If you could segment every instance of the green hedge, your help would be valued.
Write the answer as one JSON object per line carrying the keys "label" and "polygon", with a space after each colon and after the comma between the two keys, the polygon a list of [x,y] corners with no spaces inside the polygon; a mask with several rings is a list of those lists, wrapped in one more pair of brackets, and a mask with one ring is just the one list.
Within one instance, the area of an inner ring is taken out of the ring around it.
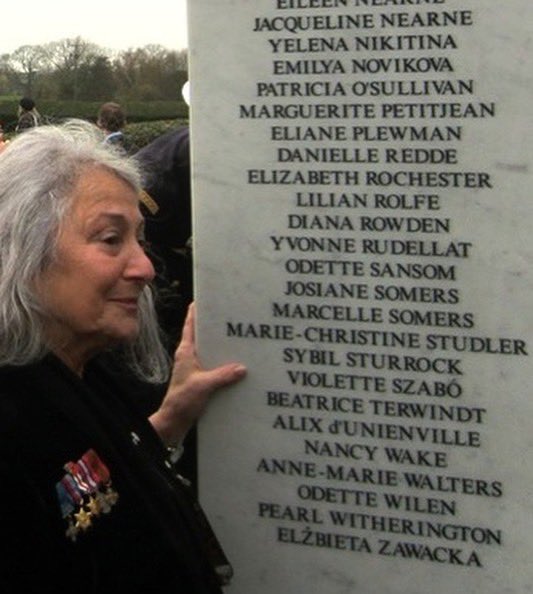
{"label": "green hedge", "polygon": [[[178,101],[127,101],[121,103],[129,123],[142,122],[150,122],[164,120],[188,120],[188,106],[183,100]],[[102,102],[76,101],[39,101],[37,108],[46,121],[53,122],[60,121],[67,118],[79,118],[94,121]],[[0,122],[6,132],[14,130],[17,120],[18,100],[0,100]]]}
{"label": "green hedge", "polygon": [[147,122],[132,123],[127,125],[124,131],[127,134],[133,145],[140,149],[141,148],[159,136],[170,130],[178,128],[188,124],[188,120],[170,120]]}

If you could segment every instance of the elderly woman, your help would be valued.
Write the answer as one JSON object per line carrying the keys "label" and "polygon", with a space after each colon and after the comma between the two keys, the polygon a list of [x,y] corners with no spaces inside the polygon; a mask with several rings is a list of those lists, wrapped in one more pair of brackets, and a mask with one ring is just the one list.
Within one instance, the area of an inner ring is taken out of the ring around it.
{"label": "elderly woman", "polygon": [[[195,354],[194,313],[191,309],[171,368],[160,340],[152,303],[150,284],[155,272],[143,249],[143,221],[139,211],[140,178],[134,164],[103,145],[97,128],[79,121],[61,127],[38,127],[16,138],[0,156],[0,524],[5,547],[0,560],[0,592],[139,593],[151,592],[210,593],[221,591],[195,508],[168,461],[167,448],[177,447],[215,389],[236,382],[246,373],[242,365],[230,363],[211,370],[203,370]],[[129,391],[108,370],[105,359],[118,356],[138,376],[151,383],[167,382],[166,394],[159,409],[146,419]]]}

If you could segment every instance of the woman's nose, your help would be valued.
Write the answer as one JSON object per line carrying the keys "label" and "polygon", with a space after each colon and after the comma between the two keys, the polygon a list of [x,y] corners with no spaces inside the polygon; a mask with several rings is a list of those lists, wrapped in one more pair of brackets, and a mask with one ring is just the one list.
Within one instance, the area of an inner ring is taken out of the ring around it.
{"label": "woman's nose", "polygon": [[155,276],[155,270],[151,261],[142,246],[138,241],[135,241],[126,271],[128,277],[135,278],[142,280],[147,283],[151,282]]}

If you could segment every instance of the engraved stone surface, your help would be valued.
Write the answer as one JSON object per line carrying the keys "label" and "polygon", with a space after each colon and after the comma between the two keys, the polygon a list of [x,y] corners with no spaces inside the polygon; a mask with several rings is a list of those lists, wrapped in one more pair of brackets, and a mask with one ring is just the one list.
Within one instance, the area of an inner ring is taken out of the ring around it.
{"label": "engraved stone surface", "polygon": [[200,498],[236,572],[227,594],[522,594],[533,591],[533,506],[531,496],[533,472],[532,314],[531,39],[532,5],[530,0],[349,0],[191,0],[189,14],[195,275],[199,350],[207,365],[240,359],[250,368],[246,381],[216,397],[199,427]]}

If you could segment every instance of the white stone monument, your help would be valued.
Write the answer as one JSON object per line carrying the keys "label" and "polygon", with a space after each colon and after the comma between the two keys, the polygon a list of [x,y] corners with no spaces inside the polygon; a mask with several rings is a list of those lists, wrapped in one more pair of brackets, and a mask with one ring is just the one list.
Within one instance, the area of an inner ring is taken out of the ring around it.
{"label": "white stone monument", "polygon": [[199,498],[236,572],[227,594],[523,594],[533,591],[533,430],[532,299],[533,279],[531,93],[532,0],[209,0],[190,0],[189,16],[195,275],[199,350],[208,366],[234,359],[245,363],[250,371],[244,383],[215,397],[199,430]]}

